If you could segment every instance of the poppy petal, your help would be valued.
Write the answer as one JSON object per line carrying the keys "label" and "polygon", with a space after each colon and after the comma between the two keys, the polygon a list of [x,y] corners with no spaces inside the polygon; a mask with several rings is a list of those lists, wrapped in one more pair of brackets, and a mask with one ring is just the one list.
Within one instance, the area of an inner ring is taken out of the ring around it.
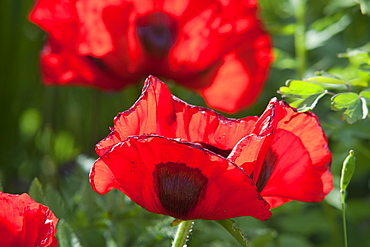
{"label": "poppy petal", "polygon": [[257,17],[257,1],[244,1],[232,0],[225,3],[217,1],[208,2],[206,6],[204,3],[202,10],[198,8],[196,14],[194,13],[192,17],[185,15],[188,18],[180,29],[179,38],[169,55],[170,63],[170,70],[179,72],[184,71],[200,72],[211,66],[216,61],[220,59],[226,54],[237,47],[244,46],[246,42],[260,35],[261,27],[261,23]]}
{"label": "poppy petal", "polygon": [[262,90],[272,58],[270,50],[271,45],[268,36],[266,35],[255,40],[254,48],[247,47],[243,46],[241,49],[232,52],[224,56],[222,60],[222,64],[218,67],[216,72],[210,71],[214,76],[210,85],[204,89],[200,89],[201,94],[205,99],[208,105],[216,109],[231,113],[234,113],[253,104],[258,97]]}
{"label": "poppy petal", "polygon": [[[307,112],[303,113],[299,113],[293,108],[281,101],[281,106],[286,112],[285,116],[278,123],[277,128],[271,148],[272,152],[275,153],[278,159],[274,171],[265,187],[261,193],[268,201],[275,200],[286,197],[290,194],[289,198],[296,200],[310,202],[317,202],[322,200],[333,188],[333,180],[330,172],[331,154],[328,145],[327,139],[316,116],[312,113]],[[272,208],[280,205],[284,202],[274,202]],[[281,188],[279,188],[280,194],[275,187],[276,183],[280,183]],[[286,186],[282,186],[280,178],[285,180]],[[289,173],[287,167],[291,167]],[[283,191],[287,192],[283,196]]]}
{"label": "poppy petal", "polygon": [[47,32],[51,34],[55,39],[73,42],[76,38],[78,31],[78,20],[77,13],[73,1],[67,0],[68,1],[52,0],[37,0],[36,3],[29,16],[30,21],[34,22]]}
{"label": "poppy petal", "polygon": [[290,200],[295,200],[309,202],[318,202],[322,200],[332,188],[332,180],[329,171],[329,163],[322,163],[316,164],[312,162],[310,155],[307,149],[303,144],[300,138],[293,133],[280,129],[274,134],[274,138],[264,161],[263,170],[259,177],[257,184],[262,196],[270,203],[272,207],[276,207]]}
{"label": "poppy petal", "polygon": [[113,129],[116,133],[109,136],[96,145],[96,152],[101,156],[115,144],[126,139],[130,135],[148,135],[152,134],[159,135],[171,138],[179,138],[190,142],[203,144],[206,148],[210,148],[214,147],[220,150],[231,150],[240,139],[251,132],[258,117],[248,117],[240,119],[227,118],[209,109],[188,104],[172,95],[166,85],[154,77],[150,76],[147,80],[140,97],[136,103],[128,110],[117,115],[114,120],[114,127]]}
{"label": "poppy petal", "polygon": [[[312,113],[308,112],[302,113],[298,113],[297,110],[291,107],[287,104],[281,100],[282,107],[286,110],[286,115],[278,123],[277,128],[286,130],[292,133],[298,137],[306,148],[312,160],[313,164],[331,164],[331,154],[328,145],[327,139],[320,125],[318,118]],[[316,138],[311,138],[314,136]]]}
{"label": "poppy petal", "polygon": [[55,236],[56,231],[56,227],[58,220],[52,212],[47,207],[40,204],[31,199],[29,195],[25,194],[19,195],[14,195],[0,192],[0,242],[1,246],[57,246],[57,240]]}
{"label": "poppy petal", "polygon": [[[262,169],[262,164],[265,156],[267,152],[272,139],[272,136],[275,130],[279,120],[284,112],[282,112],[282,108],[278,106],[280,103],[276,98],[270,99],[270,101],[264,112],[262,114],[258,119],[253,127],[252,134],[247,136],[240,140],[233,150],[228,158],[233,162],[244,169],[247,174],[253,175],[254,178],[258,178],[259,175]],[[253,180],[257,183],[256,179]]]}
{"label": "poppy petal", "polygon": [[257,122],[252,134],[246,137],[239,142],[230,154],[229,159],[244,169],[246,173],[250,175],[255,183],[263,198],[267,200],[273,208],[292,200],[296,200],[308,202],[317,202],[322,200],[332,189],[332,176],[330,172],[331,155],[325,135],[319,124],[317,117],[310,113],[299,113],[284,102],[272,99],[265,111]]}
{"label": "poppy petal", "polygon": [[61,85],[80,85],[87,84],[92,87],[103,88],[107,90],[113,90],[123,86],[121,83],[117,84],[116,78],[112,75],[104,72],[93,60],[86,56],[81,56],[59,43],[59,41],[52,38],[49,38],[41,53],[41,69],[43,72],[43,80],[45,84],[50,85],[57,83]]}
{"label": "poppy petal", "polygon": [[[108,152],[96,161],[91,172],[90,181],[95,191],[102,194],[106,193],[114,187],[127,195],[135,202],[150,212],[168,215],[184,220],[197,219],[204,219],[213,220],[244,216],[251,216],[263,220],[268,219],[271,215],[268,204],[260,197],[251,179],[241,170],[236,167],[226,159],[203,148],[199,145],[158,136],[135,136],[129,138],[125,141],[116,145]],[[107,176],[109,169],[113,176]],[[107,187],[101,184],[108,184]],[[100,171],[104,171],[102,175]]]}

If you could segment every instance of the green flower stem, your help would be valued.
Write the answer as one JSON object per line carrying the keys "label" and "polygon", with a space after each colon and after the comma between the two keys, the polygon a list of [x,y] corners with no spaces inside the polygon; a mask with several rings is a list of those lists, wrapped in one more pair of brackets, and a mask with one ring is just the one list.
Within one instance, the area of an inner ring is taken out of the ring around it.
{"label": "green flower stem", "polygon": [[187,221],[184,221],[179,224],[174,240],[172,244],[172,247],[182,247],[185,245],[188,238],[188,236],[192,228],[194,222],[191,220]]}
{"label": "green flower stem", "polygon": [[341,196],[342,212],[343,229],[344,241],[344,247],[348,247],[347,233],[346,222],[345,204],[345,191],[343,190],[339,191],[341,192]]}
{"label": "green flower stem", "polygon": [[295,44],[295,48],[297,67],[297,73],[299,78],[303,78],[304,74],[306,70],[306,52],[307,54],[305,43],[306,45],[305,24],[305,7],[306,1],[304,0],[296,0],[294,1],[296,24],[294,35]]}
{"label": "green flower stem", "polygon": [[344,246],[346,247],[348,246],[347,233],[346,223],[345,202],[345,195],[346,189],[348,185],[349,184],[355,169],[355,155],[353,150],[350,150],[348,155],[345,159],[343,163],[340,182],[341,203],[342,207],[343,230],[344,240]]}

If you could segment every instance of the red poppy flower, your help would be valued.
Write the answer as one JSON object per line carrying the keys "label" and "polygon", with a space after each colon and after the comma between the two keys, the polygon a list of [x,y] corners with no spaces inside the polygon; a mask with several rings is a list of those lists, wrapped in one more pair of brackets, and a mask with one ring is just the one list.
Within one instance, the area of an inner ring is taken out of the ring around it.
{"label": "red poppy flower", "polygon": [[96,146],[96,151],[100,157],[95,163],[90,173],[90,181],[94,190],[102,195],[115,188],[122,191],[138,204],[151,212],[168,215],[181,219],[223,219],[232,217],[249,216],[264,220],[270,216],[269,207],[275,207],[291,200],[314,202],[322,200],[332,188],[332,177],[330,173],[331,154],[328,149],[327,140],[315,116],[310,113],[298,113],[282,101],[272,100],[261,117],[247,117],[240,119],[227,118],[209,109],[190,105],[173,96],[165,85],[154,77],[149,77],[137,102],[128,110],[117,115],[111,133]]}
{"label": "red poppy flower", "polygon": [[38,0],[30,15],[30,20],[37,24],[49,34],[48,40],[41,54],[43,77],[46,84],[67,84],[88,85],[108,90],[118,90],[151,74],[173,80],[200,93],[210,106],[230,113],[246,107],[253,103],[261,91],[272,59],[271,44],[269,36],[265,33],[259,20],[256,0],[233,0],[229,1],[213,0],[202,1],[188,0],[168,0],[164,1],[146,0],[135,0],[131,1],[113,0],[106,1],[100,0]]}
{"label": "red poppy flower", "polygon": [[0,245],[4,247],[16,247],[21,246],[28,247],[41,246],[39,247],[54,246],[59,246],[55,235],[56,231],[56,227],[58,220],[49,208],[38,203],[31,199],[28,194],[14,195],[0,192]]}

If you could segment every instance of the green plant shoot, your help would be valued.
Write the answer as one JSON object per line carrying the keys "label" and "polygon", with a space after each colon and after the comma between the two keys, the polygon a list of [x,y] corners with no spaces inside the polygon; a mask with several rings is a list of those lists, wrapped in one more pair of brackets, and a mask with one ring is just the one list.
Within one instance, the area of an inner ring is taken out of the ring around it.
{"label": "green plant shoot", "polygon": [[348,245],[347,234],[346,223],[345,202],[345,192],[348,185],[352,177],[355,167],[355,158],[354,151],[350,150],[348,155],[345,159],[343,163],[340,182],[340,188],[341,198],[342,210],[343,228],[344,242],[344,246],[347,247]]}
{"label": "green plant shoot", "polygon": [[349,150],[349,155],[344,159],[342,170],[340,182],[340,190],[344,192],[346,189],[351,179],[354,172],[355,166],[355,157],[354,152],[352,149],[350,152]]}

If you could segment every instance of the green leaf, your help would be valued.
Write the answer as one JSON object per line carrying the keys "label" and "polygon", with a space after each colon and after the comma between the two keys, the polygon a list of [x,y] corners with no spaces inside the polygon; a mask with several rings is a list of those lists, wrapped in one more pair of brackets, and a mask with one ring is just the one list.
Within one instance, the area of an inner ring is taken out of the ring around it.
{"label": "green leaf", "polygon": [[57,190],[50,186],[47,186],[45,192],[45,205],[49,207],[54,213],[58,218],[68,218],[72,214],[68,208],[64,200],[60,194]]}
{"label": "green leaf", "polygon": [[370,73],[370,64],[366,63],[360,63],[358,67],[358,69],[365,72]]}
{"label": "green leaf", "polygon": [[308,82],[295,80],[290,80],[292,81],[287,81],[287,86],[280,87],[278,93],[279,93],[284,97],[289,97],[301,99],[304,99],[316,94],[326,93],[326,91],[322,86]]}
{"label": "green leaf", "polygon": [[242,247],[250,247],[250,245],[249,243],[241,231],[241,230],[236,227],[234,223],[236,222],[230,219],[224,219],[222,220],[215,220],[215,221],[226,229],[238,242]]}
{"label": "green leaf", "polygon": [[366,103],[370,103],[370,90],[365,90],[361,92],[360,91],[360,96],[364,98],[366,98],[364,99],[368,102]]}
{"label": "green leaf", "polygon": [[270,245],[273,240],[277,237],[277,232],[274,230],[266,229],[263,234],[257,237],[253,240],[252,245],[254,247],[266,247]]}
{"label": "green leaf", "polygon": [[[306,49],[308,50],[312,50],[324,45],[330,40],[333,36],[342,31],[348,26],[351,24],[351,20],[349,16],[347,15],[343,15],[342,17],[330,25],[325,28],[325,29],[320,31],[312,29],[309,29],[306,33]],[[322,19],[316,21],[316,22],[323,21]]]}
{"label": "green leaf", "polygon": [[70,226],[65,220],[61,219],[60,219],[58,224],[57,227],[57,235],[59,246],[60,247],[80,247],[82,246],[77,236],[73,230]]}
{"label": "green leaf", "polygon": [[35,177],[31,183],[28,193],[32,199],[39,203],[45,204],[44,203],[44,194],[42,186],[37,177]]}
{"label": "green leaf", "polygon": [[355,160],[354,151],[350,149],[349,154],[345,159],[343,163],[340,182],[340,187],[341,191],[345,191],[351,179],[355,169]]}
{"label": "green leaf", "polygon": [[325,95],[326,95],[326,92],[322,93],[316,94],[309,96],[310,97],[304,99],[300,99],[294,102],[290,103],[290,106],[297,108],[297,109],[299,112],[303,112],[307,111],[312,110],[316,107],[318,101]]}
{"label": "green leaf", "polygon": [[307,79],[306,80],[310,82],[314,82],[330,84],[345,84],[347,83],[343,80],[337,79],[332,77],[318,76],[314,76],[316,77],[311,77]]}
{"label": "green leaf", "polygon": [[362,14],[370,16],[370,2],[367,0],[359,0],[360,7],[361,11]]}
{"label": "green leaf", "polygon": [[368,86],[368,82],[360,78],[357,78],[350,80],[346,83],[353,86],[357,86],[366,87]]}
{"label": "green leaf", "polygon": [[340,110],[344,110],[344,112],[342,116],[342,119],[347,121],[350,124],[352,124],[359,120],[364,119],[367,117],[368,111],[365,98],[360,97],[358,94],[354,93],[341,93],[332,97],[332,101],[331,106],[332,110],[338,111]]}

